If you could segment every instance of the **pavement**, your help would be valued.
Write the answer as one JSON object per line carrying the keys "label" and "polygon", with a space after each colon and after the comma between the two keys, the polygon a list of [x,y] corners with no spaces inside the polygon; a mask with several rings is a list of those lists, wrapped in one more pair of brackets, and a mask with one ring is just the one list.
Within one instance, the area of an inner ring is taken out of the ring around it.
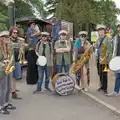
{"label": "pavement", "polygon": [[118,116],[113,112],[92,99],[83,93],[76,90],[74,91],[72,95],[68,96],[61,96],[57,95],[52,92],[49,92],[45,90],[43,90],[43,92],[39,94],[33,94],[31,93],[35,90],[36,86],[32,86],[26,85],[25,79],[17,82],[18,84],[18,89],[20,90],[19,95],[24,99],[20,100],[12,100],[12,102],[17,108],[16,110],[10,111],[10,115],[0,115],[0,120],[102,120],[119,120],[120,118],[119,116]]}
{"label": "pavement", "polygon": [[[34,119],[41,120],[102,120],[119,120],[120,118],[120,106],[119,101],[120,103],[120,97],[108,97],[106,96],[102,93],[97,91],[97,88],[99,88],[99,78],[97,74],[97,72],[94,54],[91,58],[90,62],[90,66],[91,70],[90,71],[91,83],[89,87],[89,91],[88,92],[84,92],[76,90],[74,91],[72,95],[68,96],[61,96],[57,95],[53,92],[49,92],[44,89],[42,93],[38,94],[32,94],[35,89],[36,89],[36,85],[27,85],[25,80],[26,76],[26,72],[24,72],[24,75],[22,80],[18,80],[17,83],[17,89],[21,90],[18,94],[24,99],[21,100],[12,100],[12,102],[17,108],[16,110],[12,111],[10,111],[10,115],[0,115],[0,120],[36,120]],[[114,85],[113,73],[109,72],[109,76],[108,91],[112,92]]]}
{"label": "pavement", "polygon": [[[91,83],[89,87],[89,91],[86,93],[85,94],[92,98],[93,99],[94,99],[98,102],[104,105],[113,111],[119,114],[120,116],[120,96],[114,97],[109,97],[105,95],[101,92],[98,92],[97,90],[99,87],[99,77],[97,73],[96,63],[95,59],[94,54],[93,54],[90,60],[90,70],[91,68],[90,73],[90,77]],[[108,93],[109,93],[113,92],[114,88],[115,81],[114,80],[114,73],[110,71],[108,73]]]}

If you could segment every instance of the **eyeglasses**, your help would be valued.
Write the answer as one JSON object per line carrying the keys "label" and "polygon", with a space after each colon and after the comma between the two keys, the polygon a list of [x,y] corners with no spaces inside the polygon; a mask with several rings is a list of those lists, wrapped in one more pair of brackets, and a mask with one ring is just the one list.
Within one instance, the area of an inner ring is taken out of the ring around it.
{"label": "eyeglasses", "polygon": [[81,35],[82,38],[86,38],[88,36],[84,35]]}
{"label": "eyeglasses", "polygon": [[18,34],[18,32],[13,32],[14,34]]}
{"label": "eyeglasses", "polygon": [[42,37],[48,37],[46,35],[42,35]]}
{"label": "eyeglasses", "polygon": [[66,34],[61,34],[61,36],[66,36]]}

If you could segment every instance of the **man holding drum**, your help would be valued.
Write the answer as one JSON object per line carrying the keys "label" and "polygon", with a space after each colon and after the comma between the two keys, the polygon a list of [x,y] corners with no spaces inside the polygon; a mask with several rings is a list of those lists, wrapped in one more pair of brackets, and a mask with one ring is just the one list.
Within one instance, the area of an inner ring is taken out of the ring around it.
{"label": "man holding drum", "polygon": [[35,93],[39,93],[38,92],[42,91],[42,86],[44,75],[45,72],[45,89],[48,89],[46,90],[51,91],[49,87],[50,76],[51,72],[50,73],[51,69],[53,56],[52,57],[53,53],[52,55],[53,51],[52,45],[49,41],[49,35],[51,35],[47,32],[41,32],[41,39],[38,43],[36,47],[36,53],[38,56],[37,65],[38,63],[38,76],[39,76],[37,84],[37,90],[33,92]]}
{"label": "man holding drum", "polygon": [[107,69],[105,72],[105,68],[107,68],[109,59],[110,59],[112,51],[111,51],[112,49],[110,43],[110,38],[105,35],[105,32],[106,26],[102,25],[97,25],[97,29],[98,31],[99,37],[96,43],[97,54],[96,58],[97,56],[97,66],[98,72],[100,79],[100,89],[99,87],[98,91],[103,91],[106,95],[107,91],[107,78],[108,80],[107,75]]}
{"label": "man holding drum", "polygon": [[[113,59],[110,61],[112,62],[112,60],[116,58],[119,57],[120,57],[120,22],[116,24],[117,30],[118,30],[118,34],[114,37],[113,44],[113,57],[112,55]],[[115,75],[115,84],[114,91],[111,93],[107,95],[109,96],[118,96],[118,95],[120,88],[120,71],[117,70],[115,71],[114,69]],[[118,65],[118,68],[120,63],[119,58],[117,63],[117,61],[115,61],[116,63],[110,63],[112,64],[110,65],[115,64],[114,67],[116,69]],[[110,68],[112,67],[111,65]],[[120,70],[120,68],[118,69]]]}

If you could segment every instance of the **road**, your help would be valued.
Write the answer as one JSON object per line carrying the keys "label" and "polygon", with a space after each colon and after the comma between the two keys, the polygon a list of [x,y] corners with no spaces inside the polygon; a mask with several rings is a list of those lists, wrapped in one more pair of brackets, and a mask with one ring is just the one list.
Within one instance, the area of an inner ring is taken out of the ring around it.
{"label": "road", "polygon": [[83,93],[82,92],[74,91],[74,93],[72,95],[68,96],[62,96],[56,95],[53,93],[49,92],[45,90],[42,93],[34,95],[31,93],[35,90],[36,86],[30,86],[26,85],[25,80],[22,80],[17,82],[19,91],[20,89],[19,95],[24,99],[20,100],[14,100],[12,101],[17,108],[16,110],[10,112],[11,114],[6,116],[2,115],[0,115],[0,120],[119,120],[120,118],[113,113],[113,112],[91,99]]}

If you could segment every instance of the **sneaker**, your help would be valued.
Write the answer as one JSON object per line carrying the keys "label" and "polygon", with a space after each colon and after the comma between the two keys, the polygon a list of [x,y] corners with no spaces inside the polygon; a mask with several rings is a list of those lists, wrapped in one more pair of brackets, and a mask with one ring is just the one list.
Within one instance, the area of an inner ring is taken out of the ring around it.
{"label": "sneaker", "polygon": [[40,93],[42,90],[36,90],[32,93],[35,94]]}
{"label": "sneaker", "polygon": [[7,104],[9,105],[5,106],[6,110],[7,109],[15,110],[17,108],[11,104]]}
{"label": "sneaker", "polygon": [[48,87],[46,87],[44,88],[50,92],[52,92],[52,90]]}
{"label": "sneaker", "polygon": [[1,109],[0,108],[0,113],[6,115],[10,114],[9,110],[8,112],[7,109],[5,107]]}
{"label": "sneaker", "polygon": [[117,92],[113,92],[106,95],[109,97],[113,97],[118,96],[118,93]]}
{"label": "sneaker", "polygon": [[102,90],[104,89],[101,88],[97,89],[97,91],[104,91]]}
{"label": "sneaker", "polygon": [[104,92],[104,94],[108,94],[107,90],[103,90]]}
{"label": "sneaker", "polygon": [[82,89],[86,92],[88,92],[88,89],[86,88]]}

